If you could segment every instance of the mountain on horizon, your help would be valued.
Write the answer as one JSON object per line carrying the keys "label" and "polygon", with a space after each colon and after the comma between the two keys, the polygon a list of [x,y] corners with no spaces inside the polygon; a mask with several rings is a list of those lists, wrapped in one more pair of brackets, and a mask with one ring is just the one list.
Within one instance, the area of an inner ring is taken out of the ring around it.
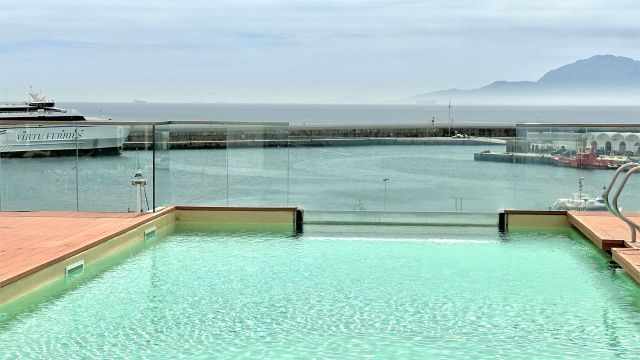
{"label": "mountain on horizon", "polygon": [[419,103],[445,103],[449,101],[465,104],[555,104],[572,103],[581,104],[636,103],[640,98],[640,62],[631,58],[611,55],[596,55],[549,71],[536,81],[496,81],[480,88],[466,90],[462,89],[451,89],[421,94],[413,98]]}

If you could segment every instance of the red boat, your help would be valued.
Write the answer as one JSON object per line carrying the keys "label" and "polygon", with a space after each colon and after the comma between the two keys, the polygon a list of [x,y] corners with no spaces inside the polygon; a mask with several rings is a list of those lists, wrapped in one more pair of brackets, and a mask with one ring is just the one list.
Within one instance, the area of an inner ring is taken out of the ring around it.
{"label": "red boat", "polygon": [[570,157],[566,156],[558,155],[552,157],[552,160],[555,165],[577,168],[596,169],[617,169],[622,163],[618,160],[602,158],[591,152],[583,152]]}

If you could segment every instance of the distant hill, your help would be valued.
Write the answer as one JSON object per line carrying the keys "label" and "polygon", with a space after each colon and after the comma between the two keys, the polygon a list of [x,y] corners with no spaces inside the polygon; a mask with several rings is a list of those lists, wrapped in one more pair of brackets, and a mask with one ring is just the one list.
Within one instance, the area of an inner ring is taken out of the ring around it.
{"label": "distant hill", "polygon": [[528,104],[553,104],[570,103],[583,104],[632,103],[639,105],[636,101],[640,99],[640,61],[625,57],[610,55],[598,55],[585,59],[546,72],[538,81],[497,81],[483,87],[475,89],[452,89],[439,91],[418,95],[413,98],[418,102],[439,103],[445,103],[451,100],[459,104],[464,103],[479,104],[483,103],[502,104],[517,103]]}

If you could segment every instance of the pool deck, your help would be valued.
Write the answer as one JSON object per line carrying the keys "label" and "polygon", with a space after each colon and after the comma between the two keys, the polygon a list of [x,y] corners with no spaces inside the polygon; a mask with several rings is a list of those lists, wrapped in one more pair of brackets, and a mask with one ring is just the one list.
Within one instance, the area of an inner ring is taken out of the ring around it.
{"label": "pool deck", "polygon": [[113,239],[116,243],[121,236],[162,219],[175,222],[178,217],[181,222],[192,224],[214,224],[234,227],[239,225],[244,229],[256,228],[283,231],[301,232],[302,213],[300,209],[291,207],[272,208],[190,206],[170,206],[153,213],[140,214],[132,213],[77,212],[42,211],[30,212],[0,212],[0,292],[28,277],[39,274],[54,266],[109,242]]}
{"label": "pool deck", "polygon": [[[8,285],[57,263],[63,261],[127,232],[177,209],[196,210],[220,210],[229,211],[248,210],[241,208],[171,207],[152,214],[81,212],[0,212],[0,289]],[[640,242],[634,243],[630,242],[630,233],[626,224],[606,212],[526,212],[521,212],[535,215],[534,224],[543,225],[545,218],[563,219],[561,221],[553,220],[550,224],[570,224],[602,250],[612,253],[613,260],[623,267],[630,276],[640,283]],[[640,223],[640,213],[629,217]],[[245,221],[240,218],[235,221]]]}
{"label": "pool deck", "polygon": [[38,271],[50,265],[68,258],[132,229],[161,215],[163,212],[152,214],[78,212],[0,212],[0,288]]}
{"label": "pool deck", "polygon": [[[567,216],[570,224],[576,228],[602,250],[611,252],[613,260],[623,268],[627,274],[633,278],[636,282],[640,283],[640,232],[636,232],[638,242],[631,242],[631,233],[629,227],[621,220],[606,212],[568,212]],[[636,215],[627,215],[630,219],[640,224],[640,214]]]}
{"label": "pool deck", "polygon": [[[576,228],[602,250],[609,251],[613,248],[637,247],[637,245],[630,242],[631,238],[630,230],[625,223],[607,212],[579,212],[569,211],[567,215],[569,223]],[[640,223],[640,214],[628,216],[635,221]],[[638,239],[640,239],[640,233],[637,232]]]}

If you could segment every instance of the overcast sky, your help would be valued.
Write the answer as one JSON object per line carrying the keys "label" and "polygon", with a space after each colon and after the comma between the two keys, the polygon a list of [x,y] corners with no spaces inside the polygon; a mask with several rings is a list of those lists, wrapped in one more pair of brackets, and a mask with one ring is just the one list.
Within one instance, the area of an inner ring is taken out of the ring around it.
{"label": "overcast sky", "polygon": [[325,0],[312,1],[242,0],[102,0],[68,0],[50,1],[0,0],[0,98],[22,99],[30,84],[61,101],[130,101],[134,99],[186,102],[221,101],[225,102],[378,103],[395,102],[423,92],[449,88],[472,88],[497,80],[535,80],[549,69],[597,54],[612,54],[640,58],[640,2],[633,0],[535,0],[512,1],[452,0],[424,1],[401,0],[347,1]]}

